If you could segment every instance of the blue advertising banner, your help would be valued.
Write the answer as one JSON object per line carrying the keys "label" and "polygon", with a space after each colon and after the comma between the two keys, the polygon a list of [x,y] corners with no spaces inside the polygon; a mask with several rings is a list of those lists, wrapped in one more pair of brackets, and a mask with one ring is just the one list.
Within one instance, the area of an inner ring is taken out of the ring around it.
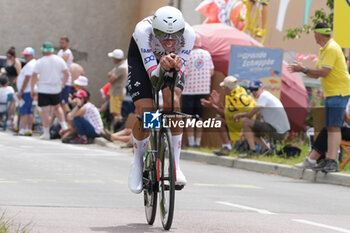
{"label": "blue advertising banner", "polygon": [[280,96],[280,90],[282,73],[282,69],[283,51],[280,49],[263,48],[259,47],[239,46],[232,46],[231,48],[229,64],[229,70],[228,74],[234,76],[242,82],[246,83],[251,80],[256,80],[260,79],[264,84],[265,88],[271,92],[278,97]]}

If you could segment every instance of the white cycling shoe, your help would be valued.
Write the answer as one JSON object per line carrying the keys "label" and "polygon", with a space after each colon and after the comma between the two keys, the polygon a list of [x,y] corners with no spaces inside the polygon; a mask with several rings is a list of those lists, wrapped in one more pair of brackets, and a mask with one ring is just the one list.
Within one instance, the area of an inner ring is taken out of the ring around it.
{"label": "white cycling shoe", "polygon": [[183,173],[180,169],[177,169],[176,172],[176,180],[175,185],[181,185],[185,186],[187,182],[186,178]]}
{"label": "white cycling shoe", "polygon": [[134,193],[138,194],[142,192],[143,188],[143,166],[142,164],[138,165],[135,165],[133,162],[130,169],[130,170],[128,182],[129,189]]}

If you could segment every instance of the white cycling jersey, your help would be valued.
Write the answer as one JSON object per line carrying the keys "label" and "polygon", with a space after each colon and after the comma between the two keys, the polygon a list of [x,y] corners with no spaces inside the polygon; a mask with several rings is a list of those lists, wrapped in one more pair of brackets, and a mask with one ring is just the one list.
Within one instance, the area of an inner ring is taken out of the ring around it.
{"label": "white cycling jersey", "polygon": [[[155,75],[157,77],[158,63],[161,57],[168,54],[164,49],[161,44],[159,40],[155,37],[152,26],[152,22],[153,16],[150,16],[141,21],[137,24],[134,32],[133,37],[137,44],[146,70],[150,77]],[[185,28],[183,35],[179,39],[179,40],[176,44],[174,53],[178,55],[183,61],[184,65],[179,73],[181,76],[185,68],[186,62],[189,56],[194,44],[195,39],[195,35],[194,31],[190,25],[186,23]]]}

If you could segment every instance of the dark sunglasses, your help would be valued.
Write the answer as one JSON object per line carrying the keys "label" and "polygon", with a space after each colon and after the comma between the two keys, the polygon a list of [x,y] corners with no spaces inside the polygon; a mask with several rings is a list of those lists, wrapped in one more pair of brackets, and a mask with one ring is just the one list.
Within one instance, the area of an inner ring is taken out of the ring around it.
{"label": "dark sunglasses", "polygon": [[258,88],[250,88],[248,89],[252,92],[258,91],[260,89]]}
{"label": "dark sunglasses", "polygon": [[177,40],[181,38],[184,32],[184,29],[181,30],[177,32],[173,33],[169,34],[171,33],[166,33],[161,31],[157,29],[153,29],[153,31],[157,39],[158,38],[160,40]]}

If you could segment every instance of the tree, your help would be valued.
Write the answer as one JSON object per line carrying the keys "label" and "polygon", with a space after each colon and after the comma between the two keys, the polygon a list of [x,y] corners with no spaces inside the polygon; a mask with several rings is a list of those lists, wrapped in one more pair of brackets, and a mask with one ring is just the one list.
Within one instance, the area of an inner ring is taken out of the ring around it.
{"label": "tree", "polygon": [[330,9],[330,13],[328,15],[326,12],[323,8],[320,9],[315,11],[314,15],[310,16],[310,18],[312,21],[312,25],[304,25],[303,27],[299,27],[292,29],[287,29],[287,32],[283,39],[296,39],[300,38],[303,33],[309,34],[310,33],[312,29],[317,23],[322,22],[329,24],[333,30],[333,18],[334,12],[333,14],[334,4],[334,0],[327,0],[326,6]]}

